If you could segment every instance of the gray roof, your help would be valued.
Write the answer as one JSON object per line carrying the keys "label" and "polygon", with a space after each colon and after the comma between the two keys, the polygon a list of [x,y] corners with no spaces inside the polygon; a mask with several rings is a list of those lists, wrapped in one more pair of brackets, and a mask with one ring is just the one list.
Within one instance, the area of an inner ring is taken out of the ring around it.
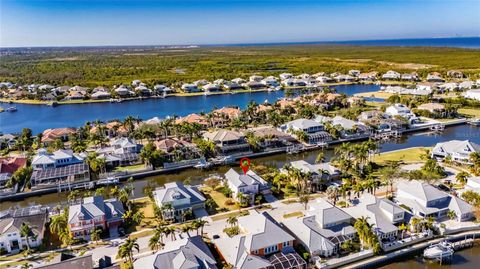
{"label": "gray roof", "polygon": [[396,204],[389,200],[384,198],[381,199],[367,193],[362,195],[360,199],[360,203],[355,206],[351,207],[345,209],[348,213],[356,218],[367,217],[367,221],[384,234],[398,230],[397,228],[390,219],[391,218],[384,213],[387,212],[393,215],[400,213],[405,213],[406,211]]}
{"label": "gray roof", "polygon": [[213,132],[207,132],[203,134],[203,137],[208,140],[213,141],[236,141],[244,138],[245,136],[239,132],[227,130],[220,129]]}
{"label": "gray roof", "polygon": [[207,199],[194,187],[190,186],[186,186],[180,182],[171,182],[165,184],[163,188],[157,188],[154,192],[155,201],[160,204],[172,203],[176,200],[183,199],[189,199],[190,205],[202,203]]}
{"label": "gray roof", "polygon": [[432,150],[432,154],[451,154],[456,153],[454,154],[464,155],[464,157],[468,158],[471,153],[476,152],[480,152],[480,145],[474,143],[469,140],[452,140],[447,142],[437,143],[435,146]]}
{"label": "gray roof", "polygon": [[266,185],[267,183],[264,179],[259,176],[254,172],[252,170],[248,170],[246,174],[242,173],[238,173],[238,172],[231,168],[225,175],[225,178],[235,186],[238,188],[239,187],[255,185]]}
{"label": "gray roof", "polygon": [[134,268],[174,269],[215,269],[217,268],[215,259],[208,247],[202,239],[200,235],[170,242],[165,245],[164,249],[159,251],[153,255],[138,259],[134,264]]}
{"label": "gray roof", "polygon": [[298,120],[294,120],[287,123],[288,128],[307,129],[312,127],[316,127],[321,126],[323,125],[313,120],[307,119],[296,119]]}
{"label": "gray roof", "polygon": [[[238,222],[242,232],[242,234],[229,238],[222,238],[215,241],[215,242],[223,257],[237,268],[261,268],[269,264],[266,260],[255,258],[248,255],[251,251],[279,244],[285,242],[295,240],[292,236],[281,228],[266,212],[261,213],[251,210],[249,215],[238,218]],[[254,265],[263,265],[258,267],[250,267]]]}
{"label": "gray roof", "polygon": [[300,170],[304,173],[309,173],[321,175],[324,171],[331,175],[335,175],[340,173],[340,171],[328,162],[325,163],[311,164],[303,160],[297,160],[299,161],[294,161],[289,164],[293,167]]}
{"label": "gray roof", "polygon": [[444,192],[425,182],[420,181],[416,180],[412,180],[410,181],[400,181],[397,185],[397,189],[408,193],[418,199],[426,202],[439,199],[444,198],[448,196],[448,194]]}
{"label": "gray roof", "polygon": [[45,224],[47,221],[48,214],[46,209],[35,206],[31,207],[23,208],[20,209],[1,212],[0,217],[0,234],[10,233],[15,232],[20,232],[21,227],[23,223],[28,223],[32,229],[32,232],[36,235],[43,235],[45,228]]}
{"label": "gray roof", "polygon": [[107,221],[113,218],[121,218],[124,212],[123,206],[120,202],[115,199],[104,200],[102,196],[93,196],[84,198],[81,203],[70,206],[69,209],[68,223],[76,223],[80,221],[80,217],[84,220],[88,220],[93,219],[97,217],[104,216]]}

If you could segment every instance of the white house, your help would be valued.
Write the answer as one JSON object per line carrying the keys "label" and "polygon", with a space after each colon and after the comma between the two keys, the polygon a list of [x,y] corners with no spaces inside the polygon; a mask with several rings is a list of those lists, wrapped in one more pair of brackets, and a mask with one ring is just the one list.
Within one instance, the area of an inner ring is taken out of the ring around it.
{"label": "white house", "polygon": [[194,215],[196,210],[200,212],[196,214],[201,216],[201,212],[205,207],[205,201],[206,199],[196,187],[183,185],[183,183],[179,182],[171,182],[165,184],[164,187],[157,188],[153,193],[154,198],[156,205],[162,208],[170,207],[172,210],[163,210],[163,217],[168,220],[174,220],[172,219],[181,220],[183,212],[190,210]]}
{"label": "white house", "polygon": [[46,149],[42,148],[37,151],[37,155],[34,156],[32,160],[32,165],[33,169],[37,170],[41,170],[51,168],[55,168],[62,167],[75,164],[82,163],[82,158],[74,154],[72,150],[58,150],[52,153],[48,153]]}
{"label": "white house", "polygon": [[232,190],[233,196],[236,200],[238,194],[241,193],[245,196],[249,196],[251,204],[255,201],[255,196],[259,194],[269,194],[271,185],[251,170],[244,174],[243,173],[239,173],[233,169],[230,169],[225,175],[225,177],[228,187]]}
{"label": "white house", "polygon": [[291,121],[279,127],[282,132],[293,133],[300,131],[306,133],[308,137],[308,143],[312,144],[317,143],[329,141],[331,140],[331,136],[326,132],[324,130],[324,126],[316,121],[308,119],[296,119],[298,120]]}
{"label": "white house", "polygon": [[445,142],[437,143],[433,149],[432,148],[431,154],[432,158],[443,159],[449,156],[452,160],[457,162],[471,164],[470,155],[475,152],[480,153],[480,145],[474,143],[469,140],[452,140]]}
{"label": "white house", "polygon": [[181,87],[181,89],[185,92],[198,92],[201,90],[196,86],[198,85],[192,84],[183,84]]}
{"label": "white house", "polygon": [[401,78],[401,74],[395,71],[390,70],[388,71],[384,74],[382,75],[382,79],[387,80],[399,80]]}
{"label": "white house", "polygon": [[480,99],[480,89],[475,89],[473,90],[469,90],[463,93],[463,95],[465,98],[472,99],[479,101]]}
{"label": "white house", "polygon": [[465,190],[470,190],[476,192],[480,194],[480,177],[469,177],[465,186]]}
{"label": "white house", "polygon": [[408,120],[411,120],[416,118],[415,114],[411,112],[410,108],[402,104],[397,103],[386,108],[386,109],[385,113],[393,117],[398,116],[402,117]]}

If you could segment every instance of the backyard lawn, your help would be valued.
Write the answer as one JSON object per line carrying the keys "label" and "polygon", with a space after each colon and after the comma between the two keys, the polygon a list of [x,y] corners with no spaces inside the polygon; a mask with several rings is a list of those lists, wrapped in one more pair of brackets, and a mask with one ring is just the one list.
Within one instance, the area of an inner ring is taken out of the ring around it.
{"label": "backyard lawn", "polygon": [[136,228],[137,231],[146,228],[155,228],[156,226],[156,220],[155,220],[153,207],[154,203],[147,197],[136,199],[133,202],[134,206],[144,213],[144,217],[141,222]]}
{"label": "backyard lawn", "polygon": [[206,196],[212,198],[215,202],[217,206],[216,210],[214,211],[219,212],[225,211],[230,211],[238,209],[238,207],[235,203],[226,205],[227,200],[233,200],[233,198],[229,198],[224,195],[224,194],[209,187],[204,187],[200,189]]}
{"label": "backyard lawn", "polygon": [[480,117],[480,109],[463,108],[459,108],[461,109],[458,109],[458,112],[465,115],[473,117]]}
{"label": "backyard lawn", "polygon": [[401,161],[405,163],[413,163],[420,162],[424,161],[419,157],[423,154],[425,154],[425,150],[427,150],[432,149],[429,147],[414,147],[410,148],[382,153],[379,154],[374,156],[373,161],[377,163],[383,163],[386,161]]}
{"label": "backyard lawn", "polygon": [[145,165],[143,164],[136,164],[138,165],[124,166],[120,166],[116,168],[115,167],[115,171],[134,171],[141,170],[145,169]]}

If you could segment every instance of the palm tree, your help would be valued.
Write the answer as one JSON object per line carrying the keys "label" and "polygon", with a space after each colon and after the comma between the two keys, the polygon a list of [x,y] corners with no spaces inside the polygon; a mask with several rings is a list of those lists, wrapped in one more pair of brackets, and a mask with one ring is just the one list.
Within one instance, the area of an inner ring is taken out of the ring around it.
{"label": "palm tree", "polygon": [[189,224],[185,224],[180,227],[180,231],[183,233],[186,233],[188,237],[191,237],[189,232],[192,230],[192,226]]}
{"label": "palm tree", "polygon": [[164,244],[161,240],[160,235],[157,233],[155,233],[149,240],[149,247],[152,251],[156,251],[162,248],[163,248]]}
{"label": "palm tree", "polygon": [[30,251],[30,238],[35,239],[36,235],[33,232],[31,226],[27,223],[22,223],[21,226],[20,231],[20,235],[24,238],[26,239],[26,243],[28,251]]}
{"label": "palm tree", "polygon": [[33,265],[28,263],[29,262],[25,262],[25,264],[24,262],[20,268],[23,269],[28,269],[33,267]]}
{"label": "palm tree", "polygon": [[139,251],[139,245],[136,241],[138,240],[129,237],[126,240],[119,248],[118,251],[118,256],[129,262],[129,264],[133,264],[133,254],[135,249],[138,253]]}
{"label": "palm tree", "polygon": [[227,223],[231,225],[231,227],[237,226],[235,225],[239,222],[238,221],[237,217],[232,215],[233,216],[229,216],[227,220]]}
{"label": "palm tree", "polygon": [[401,230],[401,238],[403,241],[405,231],[408,230],[408,226],[406,225],[404,224],[406,223],[402,223],[398,228],[400,232]]}
{"label": "palm tree", "polygon": [[448,218],[452,220],[455,220],[453,219],[457,218],[456,212],[452,210],[449,210],[447,214]]}
{"label": "palm tree", "polygon": [[[209,222],[207,220],[201,219],[197,219],[196,221],[195,219],[198,228],[200,228],[200,235],[202,235],[203,237],[204,231],[203,233],[204,229],[204,226],[208,224]],[[198,234],[198,229],[197,231],[197,236]]]}
{"label": "palm tree", "polygon": [[462,171],[458,173],[455,178],[456,178],[457,182],[458,182],[462,185],[465,185],[467,183],[467,179],[469,175],[467,172],[463,171]]}
{"label": "palm tree", "polygon": [[323,163],[325,160],[325,152],[321,151],[320,151],[317,156],[315,160],[315,163]]}

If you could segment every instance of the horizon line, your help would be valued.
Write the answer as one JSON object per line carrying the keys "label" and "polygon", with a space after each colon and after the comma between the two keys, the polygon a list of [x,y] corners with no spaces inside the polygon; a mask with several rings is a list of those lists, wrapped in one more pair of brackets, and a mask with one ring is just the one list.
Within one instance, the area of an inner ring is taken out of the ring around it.
{"label": "horizon line", "polygon": [[26,46],[6,47],[0,46],[0,49],[13,49],[46,48],[95,48],[118,47],[118,48],[125,47],[174,47],[178,46],[185,47],[195,47],[236,46],[270,45],[309,44],[336,43],[359,42],[391,41],[410,40],[444,39],[457,39],[480,38],[480,34],[476,36],[456,36],[434,37],[399,38],[373,39],[362,39],[340,40],[312,41],[281,41],[263,42],[255,43],[257,42],[234,43],[215,43],[179,44],[165,45],[166,44],[143,45],[84,45],[44,46]]}

